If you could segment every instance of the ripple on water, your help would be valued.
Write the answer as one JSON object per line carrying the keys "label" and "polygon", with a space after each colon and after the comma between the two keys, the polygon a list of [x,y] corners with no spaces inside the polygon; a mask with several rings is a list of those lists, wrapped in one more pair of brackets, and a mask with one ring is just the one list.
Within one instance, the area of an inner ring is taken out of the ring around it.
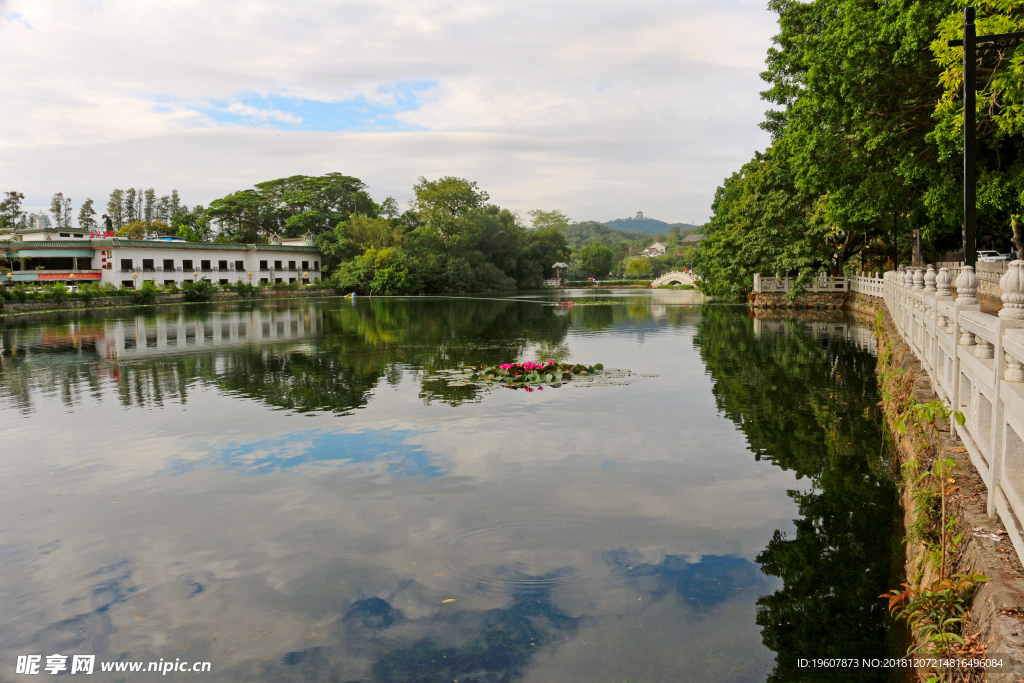
{"label": "ripple on water", "polygon": [[465,531],[449,543],[443,559],[451,575],[463,578],[488,591],[505,592],[518,589],[544,589],[563,583],[585,580],[595,573],[601,563],[598,534],[600,530],[594,522],[564,517],[540,516],[500,520],[489,526]]}

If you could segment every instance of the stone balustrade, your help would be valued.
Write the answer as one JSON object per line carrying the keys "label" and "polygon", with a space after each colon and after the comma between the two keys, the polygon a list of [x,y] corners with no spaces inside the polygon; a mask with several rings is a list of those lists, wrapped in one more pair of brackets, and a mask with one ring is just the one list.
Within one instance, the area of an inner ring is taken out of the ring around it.
{"label": "stone balustrade", "polygon": [[[788,293],[792,288],[797,278],[787,277],[771,277],[755,274],[753,288],[754,293]],[[843,277],[830,277],[822,274],[808,283],[805,287],[805,291],[810,293],[819,292],[844,292],[849,291],[849,278]]]}
{"label": "stone balustrade", "polygon": [[[988,513],[998,513],[1019,555],[1024,557],[1024,463],[1024,260],[1005,264],[983,264],[1002,268],[983,268],[984,275],[1003,272],[997,284],[1003,306],[997,315],[982,313],[977,299],[980,286],[985,282],[973,268],[956,265],[955,300],[951,294],[955,269],[944,266],[885,272],[881,296],[901,336],[919,359],[937,394],[951,409],[961,411],[966,419],[964,425],[951,424],[952,431],[961,438],[971,459],[988,488]],[[877,297],[865,289],[859,293]]]}

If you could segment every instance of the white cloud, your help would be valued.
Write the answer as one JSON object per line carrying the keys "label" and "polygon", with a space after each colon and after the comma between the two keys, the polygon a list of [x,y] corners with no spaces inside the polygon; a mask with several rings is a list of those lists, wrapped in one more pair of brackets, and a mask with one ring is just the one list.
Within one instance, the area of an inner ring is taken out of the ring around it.
{"label": "white cloud", "polygon": [[[476,179],[498,203],[514,209],[559,208],[576,219],[610,219],[642,211],[665,220],[705,220],[716,185],[768,142],[757,126],[766,105],[758,99],[763,58],[776,24],[760,2],[702,0],[650,0],[638,3],[500,2],[458,3],[445,0],[287,3],[264,0],[138,2],[119,0],[61,3],[54,0],[11,0],[0,7],[0,189],[26,192],[30,204],[43,206],[54,191],[101,200],[116,186],[153,186],[163,193],[176,186],[190,203],[203,202],[267,179],[297,173],[345,172],[367,180],[373,196],[407,198],[416,177],[451,173]],[[331,103],[360,98],[371,105],[394,106],[394,87],[404,83],[437,83],[397,120],[424,130],[409,133],[299,131],[287,129],[310,118],[281,106],[280,97]],[[241,116],[243,123],[227,125],[210,117],[217,110]],[[246,96],[275,96],[274,105],[254,106]]]}
{"label": "white cloud", "polygon": [[302,118],[283,111],[272,109],[262,109],[252,106],[235,102],[219,110],[250,119],[254,119],[261,122],[274,121],[296,124],[302,123]]}

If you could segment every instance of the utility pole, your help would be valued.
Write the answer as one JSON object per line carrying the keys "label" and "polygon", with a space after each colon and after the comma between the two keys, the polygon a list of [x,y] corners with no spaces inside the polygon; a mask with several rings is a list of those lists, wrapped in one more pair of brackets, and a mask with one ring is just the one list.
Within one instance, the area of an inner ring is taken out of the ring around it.
{"label": "utility pole", "polygon": [[1024,39],[1024,32],[976,36],[975,16],[975,7],[965,7],[964,12],[964,38],[947,42],[949,47],[963,47],[963,98],[964,108],[963,131],[964,155],[964,210],[963,221],[964,261],[966,265],[975,266],[976,262],[976,100],[976,72],[978,53],[983,53],[998,49],[1003,45]]}
{"label": "utility pole", "polygon": [[963,92],[964,112],[963,133],[964,155],[964,219],[963,223],[964,237],[964,263],[972,267],[976,265],[976,238],[975,234],[976,204],[976,44],[975,7],[966,7],[964,11],[963,64]]}

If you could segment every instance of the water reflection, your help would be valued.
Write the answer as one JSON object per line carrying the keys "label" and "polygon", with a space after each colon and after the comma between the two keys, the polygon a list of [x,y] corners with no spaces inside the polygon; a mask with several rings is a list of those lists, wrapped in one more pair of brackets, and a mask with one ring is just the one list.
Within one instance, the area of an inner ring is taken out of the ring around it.
{"label": "water reflection", "polygon": [[[884,603],[876,598],[891,585],[892,559],[897,510],[896,494],[887,473],[890,466],[880,427],[872,358],[855,347],[869,344],[869,328],[863,325],[854,333],[848,321],[787,322],[750,320],[714,310],[705,311],[695,341],[715,383],[714,392],[719,408],[742,429],[756,458],[765,459],[812,482],[809,489],[790,491],[800,515],[791,534],[777,531],[756,560],[766,574],[782,578],[783,588],[759,600],[758,618],[765,644],[778,653],[777,666],[769,681],[833,681],[832,674],[797,668],[798,658],[828,657],[885,658],[887,619]],[[845,671],[844,681],[885,680],[880,671]]]}
{"label": "water reflection", "polygon": [[[870,356],[856,348],[857,325],[809,331],[804,324],[761,325],[740,308],[696,308],[660,292],[613,296],[615,305],[559,309],[545,301],[430,299],[258,303],[159,310],[141,315],[107,312],[0,326],[0,429],[5,433],[0,528],[0,678],[9,679],[13,653],[94,652],[102,659],[151,660],[182,654],[214,663],[214,680],[415,682],[710,681],[800,680],[794,658],[840,651],[827,634],[863,654],[877,651],[885,629],[875,607],[893,509],[880,458]],[[462,364],[551,357],[632,368],[639,380],[628,386],[523,393],[446,385],[423,378]]]}
{"label": "water reflection", "polygon": [[445,472],[432,462],[432,456],[420,446],[408,443],[409,439],[420,436],[423,432],[389,429],[364,432],[324,432],[317,430],[301,431],[284,435],[243,442],[211,443],[208,448],[208,456],[195,460],[172,460],[171,469],[177,473],[191,471],[197,468],[216,464],[233,471],[248,474],[278,473],[311,464],[369,465],[372,472],[377,464],[384,462],[391,476],[424,479],[442,476]]}

